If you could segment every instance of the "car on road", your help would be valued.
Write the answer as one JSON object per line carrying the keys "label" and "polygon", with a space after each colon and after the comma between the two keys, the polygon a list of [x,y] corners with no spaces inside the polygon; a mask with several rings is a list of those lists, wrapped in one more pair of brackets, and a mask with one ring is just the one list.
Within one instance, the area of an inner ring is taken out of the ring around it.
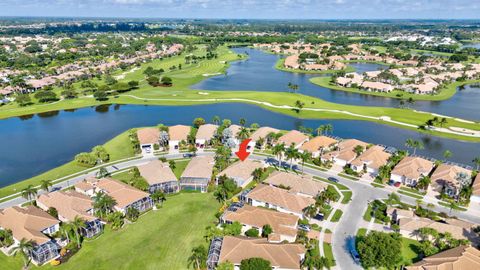
{"label": "car on road", "polygon": [[316,214],[313,218],[317,220],[322,221],[324,220],[324,215],[320,213]]}
{"label": "car on road", "polygon": [[298,229],[304,231],[309,232],[311,230],[310,226],[302,224],[300,224],[299,226],[298,224]]}
{"label": "car on road", "polygon": [[328,177],[328,180],[335,183],[338,183],[339,181],[337,178],[333,177]]}
{"label": "car on road", "polygon": [[183,157],[186,158],[191,158],[195,156],[194,154],[190,153],[187,153],[183,154]]}
{"label": "car on road", "polygon": [[61,187],[54,187],[49,191],[52,192],[53,192],[61,190]]}

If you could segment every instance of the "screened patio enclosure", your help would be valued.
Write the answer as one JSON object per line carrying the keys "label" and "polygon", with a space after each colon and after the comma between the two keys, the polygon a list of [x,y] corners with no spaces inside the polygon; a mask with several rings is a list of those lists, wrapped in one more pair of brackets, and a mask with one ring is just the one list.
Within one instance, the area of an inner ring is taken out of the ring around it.
{"label": "screened patio enclosure", "polygon": [[29,252],[32,259],[35,264],[40,265],[58,257],[59,255],[60,246],[56,243],[52,241],[50,241],[40,245],[35,245],[33,249]]}

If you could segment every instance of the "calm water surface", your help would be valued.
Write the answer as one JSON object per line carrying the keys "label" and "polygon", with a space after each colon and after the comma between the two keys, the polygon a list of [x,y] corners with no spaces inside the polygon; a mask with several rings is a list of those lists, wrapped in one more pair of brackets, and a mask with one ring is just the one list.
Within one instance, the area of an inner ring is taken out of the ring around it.
{"label": "calm water surface", "polygon": [[[395,99],[333,90],[317,86],[309,82],[309,79],[318,75],[293,73],[280,71],[273,67],[280,56],[266,53],[259,50],[248,48],[235,48],[234,51],[238,53],[249,53],[249,59],[232,63],[226,74],[209,78],[193,86],[193,89],[202,90],[244,90],[267,91],[282,91],[286,92],[290,91],[288,87],[289,82],[299,85],[299,93],[320,98],[324,100],[336,103],[365,106],[399,107],[399,100]],[[455,96],[448,100],[432,102],[433,101],[418,101],[414,104],[409,106],[418,110],[426,111],[478,121],[480,120],[480,89],[475,89],[467,87],[466,91],[459,91]],[[351,64],[360,72],[378,70],[386,67],[382,65],[365,63]]]}
{"label": "calm water surface", "polygon": [[0,149],[0,187],[28,178],[72,160],[77,153],[89,150],[96,145],[102,144],[122,132],[130,128],[155,125],[161,123],[168,125],[181,124],[191,124],[194,118],[202,117],[209,121],[216,115],[230,119],[235,123],[239,122],[240,118],[245,118],[249,124],[258,123],[263,126],[270,126],[286,130],[297,129],[301,126],[315,128],[322,124],[331,123],[334,127],[334,135],[346,138],[355,138],[369,142],[403,148],[406,137],[421,140],[425,143],[425,149],[417,152],[422,155],[441,158],[443,151],[449,149],[454,153],[452,160],[469,164],[473,157],[480,155],[480,144],[463,142],[428,136],[411,131],[369,122],[340,120],[304,120],[276,113],[252,105],[232,103],[234,104],[221,104],[190,106],[161,106],[115,105],[92,108],[85,108],[72,111],[64,111],[19,118],[11,118],[0,121],[0,140],[3,144]]}

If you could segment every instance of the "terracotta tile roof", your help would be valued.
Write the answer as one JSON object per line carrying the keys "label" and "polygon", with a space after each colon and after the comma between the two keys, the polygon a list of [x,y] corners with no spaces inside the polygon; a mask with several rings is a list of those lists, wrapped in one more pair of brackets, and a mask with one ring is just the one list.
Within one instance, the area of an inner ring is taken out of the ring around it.
{"label": "terracotta tile roof", "polygon": [[327,155],[329,155],[341,160],[344,160],[348,162],[352,161],[356,157],[356,153],[354,151],[355,147],[359,145],[363,147],[364,149],[370,144],[354,139],[349,139],[341,141],[338,145],[338,149],[340,149],[336,151],[331,153],[327,153]]}
{"label": "terracotta tile roof", "polygon": [[225,175],[228,177],[236,179],[236,178],[240,178],[246,180],[253,176],[252,175],[252,174],[255,169],[264,167],[262,163],[258,161],[247,159],[244,161],[239,161],[231,165],[217,175],[220,176]]}
{"label": "terracotta tile roof", "polygon": [[473,190],[473,195],[475,195],[480,196],[480,172],[475,178],[475,179],[472,186]]}
{"label": "terracotta tile roof", "polygon": [[93,202],[91,198],[87,196],[77,192],[73,191],[56,191],[47,194],[43,194],[38,197],[37,202],[38,206],[45,206],[47,211],[50,206],[56,209],[59,215],[70,221],[74,220],[76,216],[77,216],[87,221],[92,221],[98,219],[92,215],[88,213],[93,207]]}
{"label": "terracotta tile roof", "polygon": [[0,227],[11,230],[14,238],[19,241],[24,238],[28,240],[31,240],[40,245],[49,241],[51,239],[42,233],[42,231],[48,228],[60,223],[60,221],[51,216],[37,207],[30,206],[23,208],[15,206],[0,210]]}
{"label": "terracotta tile roof", "polygon": [[74,187],[77,189],[79,189],[85,192],[91,190],[95,188],[92,184],[86,181],[82,181],[75,183]]}
{"label": "terracotta tile roof", "polygon": [[296,226],[300,217],[294,215],[267,209],[256,207],[249,205],[244,205],[243,207],[234,212],[230,211],[226,211],[223,217],[224,220],[233,222],[237,221],[242,224],[248,225],[253,227],[260,228],[267,224],[271,226],[274,233],[294,237],[297,235],[297,231]]}
{"label": "terracotta tile roof", "polygon": [[149,197],[149,194],[119,181],[109,178],[102,178],[104,179],[99,179],[96,185],[97,188],[103,191],[110,196],[117,202],[116,206],[123,209],[124,208],[135,202],[145,198],[145,197]]}
{"label": "terracotta tile roof", "polygon": [[453,222],[453,224],[446,223],[434,221],[430,219],[426,218],[415,217],[413,218],[400,218],[399,221],[400,230],[403,230],[409,232],[414,232],[419,229],[425,227],[432,228],[441,233],[447,232],[451,233],[452,237],[456,239],[467,239],[471,236],[470,228],[466,228],[464,227],[467,222],[463,223],[459,223]]}
{"label": "terracotta tile roof", "polygon": [[327,148],[333,144],[337,143],[338,141],[332,138],[325,136],[318,136],[314,138],[303,144],[299,149],[313,153],[318,151],[322,148]]}
{"label": "terracotta tile roof", "polygon": [[211,140],[214,136],[218,127],[217,125],[210,124],[207,124],[200,126],[198,130],[196,135],[196,139]]}
{"label": "terracotta tile roof", "polygon": [[169,139],[175,141],[182,141],[182,140],[186,141],[191,130],[191,128],[190,126],[180,125],[177,125],[169,127],[169,132],[168,130],[169,135]]}
{"label": "terracotta tile roof", "polygon": [[261,138],[265,139],[270,133],[278,133],[279,131],[279,130],[274,128],[268,127],[261,127],[255,131],[250,137],[252,140],[253,141],[257,141]]}
{"label": "terracotta tile roof", "polygon": [[401,208],[392,207],[388,206],[386,211],[389,216],[392,216],[393,213],[395,213],[398,219],[399,218],[406,217],[410,218],[414,218],[415,216],[414,212],[410,210],[400,209]]}
{"label": "terracotta tile roof", "polygon": [[214,157],[212,156],[198,156],[193,158],[191,158],[193,159],[189,162],[181,176],[181,178],[186,178],[184,177],[193,178],[201,178],[210,179],[212,176],[212,172],[214,164]]}
{"label": "terracotta tile roof", "polygon": [[160,132],[158,128],[143,128],[138,130],[137,131],[137,136],[140,143],[141,144],[154,144],[159,143]]}
{"label": "terracotta tile roof", "polygon": [[278,143],[284,143],[287,147],[293,144],[297,145],[295,146],[301,145],[301,144],[309,139],[309,137],[301,132],[296,130],[291,130],[293,131],[290,131],[278,139]]}
{"label": "terracotta tile roof", "polygon": [[459,177],[471,178],[472,171],[455,165],[444,164],[440,164],[433,173],[431,177],[432,184],[443,185],[442,182],[447,182],[454,186],[458,188],[461,186],[459,181]]}
{"label": "terracotta tile roof", "polygon": [[404,176],[410,179],[417,179],[421,177],[421,175],[428,175],[434,166],[433,162],[426,160],[422,158],[418,157],[407,156],[398,163],[392,171],[392,174]]}
{"label": "terracotta tile roof", "polygon": [[267,185],[259,184],[246,196],[249,198],[259,201],[268,203],[285,209],[295,213],[302,213],[306,207],[315,203],[314,199],[304,196],[294,194],[284,189],[279,188]]}
{"label": "terracotta tile roof", "polygon": [[227,128],[231,131],[233,136],[236,137],[242,128],[241,126],[237,125],[231,125]]}
{"label": "terracotta tile roof", "polygon": [[242,260],[257,257],[267,260],[271,263],[272,267],[284,269],[300,269],[300,262],[302,257],[305,253],[305,249],[303,245],[299,244],[290,244],[270,243],[264,238],[255,238],[251,239],[243,237],[224,236],[219,261],[220,263],[228,261],[239,266]]}
{"label": "terracotta tile roof", "polygon": [[159,160],[153,160],[144,165],[136,166],[139,170],[142,177],[147,181],[149,185],[153,185],[173,181],[177,181],[177,179],[171,168],[168,166],[170,165]]}
{"label": "terracotta tile roof", "polygon": [[352,161],[351,164],[357,166],[363,166],[363,164],[367,164],[369,168],[379,169],[383,165],[387,164],[388,160],[391,156],[392,155],[384,151],[384,147],[378,146],[376,145],[371,147],[358,156],[355,160]]}
{"label": "terracotta tile roof", "polygon": [[480,269],[480,251],[474,247],[468,246],[460,246],[455,248],[444,251],[429,257],[427,257],[411,266],[406,267],[407,270],[475,270]]}
{"label": "terracotta tile roof", "polygon": [[292,193],[298,193],[314,197],[320,192],[328,187],[328,184],[318,181],[313,180],[312,176],[302,175],[297,174],[277,171],[271,174],[264,182],[278,187],[281,186],[285,187],[289,187],[289,191]]}

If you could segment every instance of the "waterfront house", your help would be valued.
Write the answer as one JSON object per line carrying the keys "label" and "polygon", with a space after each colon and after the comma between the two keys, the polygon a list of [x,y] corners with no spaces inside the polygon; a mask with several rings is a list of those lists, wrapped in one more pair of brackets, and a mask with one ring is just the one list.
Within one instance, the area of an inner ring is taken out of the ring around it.
{"label": "waterfront house", "polygon": [[268,178],[264,180],[264,183],[277,187],[288,189],[289,192],[295,194],[303,196],[312,197],[312,198],[318,195],[321,191],[325,190],[329,186],[326,183],[319,181],[314,180],[311,176],[307,175],[301,175],[293,173],[278,171],[274,171]]}
{"label": "waterfront house", "polygon": [[37,202],[37,206],[45,211],[49,211],[49,208],[53,208],[57,210],[59,220],[66,223],[71,222],[77,217],[82,219],[85,223],[85,227],[81,229],[82,235],[88,238],[95,236],[102,232],[103,226],[99,219],[94,216],[93,200],[88,196],[75,191],[57,191],[40,195],[36,201]]}
{"label": "waterfront house", "polygon": [[142,152],[142,153],[146,154],[153,153],[153,151],[155,147],[154,146],[159,144],[160,138],[160,132],[158,128],[143,128],[137,130],[137,135]]}
{"label": "waterfront house", "polygon": [[301,218],[303,217],[303,210],[307,207],[315,203],[314,199],[309,197],[296,194],[288,191],[288,190],[272,186],[262,184],[258,184],[254,189],[243,195],[244,200],[250,205],[258,207],[258,206],[263,207],[274,209],[278,211],[286,213],[293,214]]}
{"label": "waterfront house", "polygon": [[106,194],[112,197],[116,201],[115,210],[119,211],[125,214],[130,207],[134,208],[140,212],[145,212],[153,207],[153,202],[151,198],[149,193],[142,191],[120,181],[115,180],[110,178],[103,178],[94,183],[96,193],[101,192]]}
{"label": "waterfront house", "polygon": [[175,175],[170,167],[168,163],[165,163],[159,160],[153,160],[143,165],[137,166],[141,176],[144,178],[149,185],[149,192],[153,193],[158,190],[168,194],[171,193],[175,193],[179,191],[179,183]]}
{"label": "waterfront house", "polygon": [[208,270],[214,270],[219,263],[228,262],[234,264],[235,269],[239,269],[242,260],[253,258],[261,258],[270,262],[272,269],[279,270],[297,270],[301,269],[301,263],[305,257],[305,247],[301,244],[287,243],[289,244],[267,242],[269,241],[264,238],[252,238],[228,236],[224,236],[223,238],[215,238],[210,245],[207,261]]}
{"label": "waterfront house", "polygon": [[313,158],[317,158],[321,156],[325,151],[329,151],[333,149],[338,142],[338,141],[332,138],[325,136],[318,136],[304,143],[300,148],[301,151],[311,153]]}
{"label": "waterfront house", "polygon": [[180,143],[186,143],[188,139],[188,135],[189,135],[191,131],[191,127],[190,126],[180,125],[174,125],[176,126],[171,126],[168,131],[169,137],[169,149],[171,152],[174,151],[178,151],[180,147]]}
{"label": "waterfront house", "polygon": [[284,65],[285,68],[294,69],[299,69],[300,67],[299,60],[299,56],[297,55],[290,55],[285,58]]}
{"label": "waterfront house", "polygon": [[440,164],[433,173],[431,177],[431,186],[433,190],[440,193],[442,192],[447,195],[451,197],[455,198],[459,195],[460,191],[463,186],[468,186],[471,184],[472,176],[472,171],[455,165],[444,164]]}
{"label": "waterfront house", "polygon": [[451,249],[446,250],[437,254],[424,258],[420,261],[410,266],[405,267],[406,270],[446,270],[444,269],[453,270],[473,270],[480,269],[480,250],[477,249],[471,246],[462,245]]}
{"label": "waterfront house", "polygon": [[448,219],[441,221],[435,221],[428,218],[423,218],[415,216],[412,218],[407,217],[405,218],[400,218],[397,220],[401,234],[405,237],[413,239],[417,239],[418,235],[418,230],[422,228],[430,228],[435,230],[440,233],[450,233],[454,239],[467,239],[474,242],[477,236],[473,229],[475,225],[471,223],[459,220],[453,219]]}
{"label": "waterfront house", "polygon": [[480,172],[475,178],[473,182],[472,187],[473,191],[472,192],[471,201],[476,203],[480,203]]}
{"label": "waterfront house", "polygon": [[206,125],[201,125],[198,129],[195,140],[196,147],[201,150],[202,150],[211,144],[212,139],[214,138],[218,127],[217,125],[209,124],[204,124]]}
{"label": "waterfront house", "polygon": [[242,226],[242,231],[243,235],[247,230],[254,228],[258,230],[260,235],[262,234],[263,225],[270,225],[273,231],[268,237],[269,242],[281,242],[285,241],[290,242],[295,242],[298,231],[297,226],[299,220],[298,216],[262,208],[256,207],[246,204],[241,204],[237,203],[231,205],[220,218],[220,222],[223,224],[230,224],[234,222],[239,222]]}
{"label": "waterfront house", "polygon": [[6,253],[12,255],[13,248],[17,246],[22,239],[33,242],[33,249],[29,250],[27,254],[31,259],[34,264],[39,265],[43,264],[59,257],[60,246],[53,240],[49,236],[59,231],[60,225],[60,221],[38,208],[30,205],[24,208],[16,206],[0,210],[0,228],[6,230],[11,230],[13,236],[14,244],[6,248]]}
{"label": "waterfront house", "polygon": [[229,178],[233,179],[236,182],[237,186],[244,188],[252,181],[253,177],[253,171],[260,168],[264,169],[264,165],[261,162],[249,159],[245,159],[247,160],[237,162],[231,165],[217,175],[217,178],[224,175]]}
{"label": "waterfront house", "polygon": [[375,82],[365,81],[359,86],[363,89],[368,90],[366,91],[381,92],[390,92],[394,90],[394,86],[392,86],[392,85],[380,82]]}
{"label": "waterfront house", "polygon": [[322,161],[332,161],[337,165],[343,167],[351,162],[358,156],[354,149],[358,146],[362,147],[365,150],[369,144],[355,139],[348,139],[341,141],[338,145],[337,150],[323,154],[322,157]]}
{"label": "waterfront house", "polygon": [[192,158],[186,167],[180,178],[180,188],[187,190],[195,190],[203,192],[207,192],[207,187],[212,177],[212,172],[214,164],[214,156],[198,156],[193,158]]}
{"label": "waterfront house", "polygon": [[282,136],[278,139],[277,144],[281,144],[283,143],[287,148],[291,146],[292,144],[297,150],[301,147],[303,143],[307,142],[309,139],[309,137],[303,133],[299,131],[295,130],[291,130]]}
{"label": "waterfront house", "polygon": [[407,156],[400,161],[394,168],[391,173],[391,181],[404,184],[410,186],[416,186],[420,178],[424,176],[428,176],[432,170],[434,166],[433,162],[419,157]]}
{"label": "waterfront house", "polygon": [[392,155],[386,152],[385,153],[385,148],[381,146],[375,145],[370,147],[356,158],[350,163],[351,167],[354,171],[359,172],[365,171],[374,177],[378,175],[379,168],[384,165],[388,164],[388,160]]}
{"label": "waterfront house", "polygon": [[[279,130],[274,128],[268,127],[261,127],[254,132],[253,132],[251,136],[250,137],[251,140],[249,144],[248,143],[248,148],[249,150],[254,148],[255,147],[260,148],[258,149],[263,149],[266,143],[268,143],[267,139],[269,134],[275,134],[279,132]],[[263,140],[263,143],[260,142]]]}

